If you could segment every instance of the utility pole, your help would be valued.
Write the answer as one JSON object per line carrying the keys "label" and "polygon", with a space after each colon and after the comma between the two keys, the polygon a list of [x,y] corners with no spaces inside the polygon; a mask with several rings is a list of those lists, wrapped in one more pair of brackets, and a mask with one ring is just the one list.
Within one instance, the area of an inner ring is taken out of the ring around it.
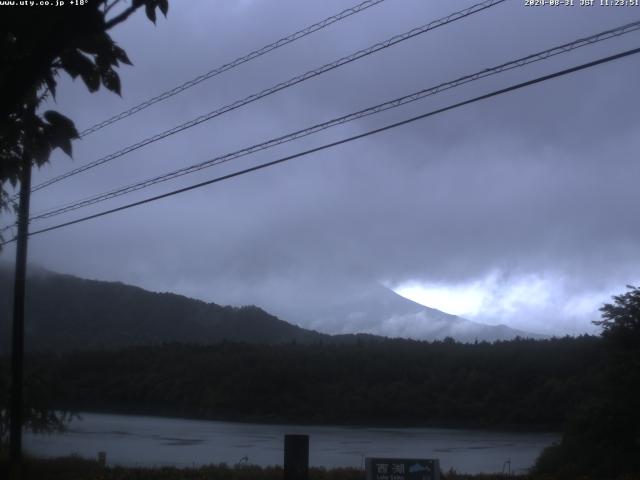
{"label": "utility pole", "polygon": [[31,158],[25,147],[22,160],[20,183],[17,242],[15,268],[12,336],[11,385],[10,424],[9,452],[10,474],[11,480],[22,480],[22,441],[23,409],[24,338],[24,322],[26,270],[30,194],[31,186]]}

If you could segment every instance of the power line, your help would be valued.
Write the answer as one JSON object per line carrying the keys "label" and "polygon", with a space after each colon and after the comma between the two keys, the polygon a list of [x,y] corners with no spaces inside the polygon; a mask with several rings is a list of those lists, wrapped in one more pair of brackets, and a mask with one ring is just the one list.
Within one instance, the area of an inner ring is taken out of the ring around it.
{"label": "power line", "polygon": [[371,7],[379,4],[386,0],[367,0],[359,4],[344,10],[334,15],[260,48],[209,71],[182,84],[162,93],[90,127],[80,132],[80,137],[85,137],[109,125],[142,111],[150,106],[174,96],[204,81],[252,60],[302,38]]}
{"label": "power line", "polygon": [[[411,118],[327,144],[252,167],[189,186],[115,208],[32,232],[28,235],[33,236],[107,215],[199,188],[226,180],[292,160],[298,158],[388,130],[467,105],[536,84],[619,59],[640,53],[640,48],[636,48],[596,60],[517,84],[438,109]],[[13,239],[2,244],[3,245],[16,241]]]}
{"label": "power line", "polygon": [[467,8],[456,12],[447,16],[393,37],[318,68],[305,73],[232,103],[165,131],[157,134],[120,150],[34,186],[31,191],[34,192],[70,177],[115,159],[145,146],[192,127],[279,91],[320,75],[344,65],[387,48],[414,37],[495,6],[504,2],[506,0],[486,0]]}
{"label": "power line", "polygon": [[49,218],[126,194],[169,180],[242,157],[250,154],[304,137],[323,130],[361,118],[404,105],[461,85],[513,69],[518,68],[589,45],[636,31],[640,29],[640,20],[608,30],[539,52],[444,83],[346,115],[282,136],[278,137],[183,168],[179,169],[133,184],[47,210],[31,217],[31,221]]}

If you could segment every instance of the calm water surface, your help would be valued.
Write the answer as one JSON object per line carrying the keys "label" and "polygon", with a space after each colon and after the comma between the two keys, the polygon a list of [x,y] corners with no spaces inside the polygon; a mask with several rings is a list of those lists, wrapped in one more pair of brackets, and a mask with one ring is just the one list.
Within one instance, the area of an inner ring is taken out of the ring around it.
{"label": "calm water surface", "polygon": [[190,466],[224,462],[232,465],[247,457],[249,463],[265,466],[282,464],[284,435],[290,433],[302,433],[310,435],[310,464],[314,466],[335,467],[342,466],[361,467],[365,456],[439,458],[443,471],[452,468],[465,473],[501,472],[506,461],[511,460],[511,471],[522,471],[530,467],[543,448],[560,439],[558,434],[508,433],[451,429],[270,425],[100,414],[81,414],[82,420],[74,420],[66,433],[47,435],[26,434],[25,449],[30,453],[40,456],[60,456],[74,454],[94,459],[99,451],[107,452],[107,464],[131,466]]}

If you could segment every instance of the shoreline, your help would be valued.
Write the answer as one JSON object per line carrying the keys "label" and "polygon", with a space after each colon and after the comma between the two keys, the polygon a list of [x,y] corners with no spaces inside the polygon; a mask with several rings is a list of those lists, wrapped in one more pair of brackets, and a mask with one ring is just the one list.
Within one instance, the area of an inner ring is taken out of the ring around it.
{"label": "shoreline", "polygon": [[146,410],[137,412],[125,409],[84,409],[76,411],[66,410],[74,415],[90,414],[182,420],[189,421],[198,421],[241,424],[247,425],[252,424],[263,426],[286,426],[352,428],[372,428],[409,429],[413,428],[445,430],[462,430],[478,432],[524,434],[536,434],[561,435],[562,431],[540,426],[525,427],[521,425],[514,426],[500,425],[495,427],[461,422],[416,422],[412,423],[406,422],[386,421],[350,422],[312,421],[292,420],[274,416],[252,416],[226,417],[187,416],[179,414],[153,413]]}

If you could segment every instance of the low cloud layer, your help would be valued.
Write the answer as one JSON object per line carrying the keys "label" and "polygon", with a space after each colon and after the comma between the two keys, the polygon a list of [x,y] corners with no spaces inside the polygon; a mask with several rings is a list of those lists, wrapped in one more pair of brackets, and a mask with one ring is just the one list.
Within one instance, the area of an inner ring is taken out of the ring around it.
{"label": "low cloud layer", "polygon": [[498,271],[492,271],[487,276],[466,283],[446,284],[437,284],[417,282],[410,282],[399,285],[396,289],[400,294],[414,301],[478,322],[490,324],[506,324],[518,329],[551,335],[561,332],[570,334],[595,333],[599,330],[591,322],[599,319],[599,309],[603,304],[611,301],[611,296],[619,292],[619,285],[602,285],[598,288],[590,289],[559,272],[530,273],[522,276],[512,275]]}
{"label": "low cloud layer", "polygon": [[[271,309],[329,304],[355,297],[362,288],[374,283],[444,289],[461,304],[469,303],[466,314],[470,319],[546,333],[590,332],[599,304],[640,279],[640,224],[636,221],[639,192],[639,59],[634,57],[479,103],[282,165],[169,199],[32,238],[29,258],[47,268],[88,277],[124,281],[155,290],[169,290],[219,303],[256,304]],[[631,8],[528,8],[518,1],[510,2],[422,36],[272,96],[33,195],[33,212],[184,166],[543,49],[629,22]],[[123,72],[123,100],[107,93],[87,94],[78,82],[62,81],[57,107],[84,127],[310,23],[350,6],[350,1],[305,2],[172,2],[169,18],[154,27],[140,17],[127,23],[115,35],[136,64]],[[467,2],[389,1],[242,67],[76,143],[73,163],[59,154],[37,176],[35,183],[327,62],[471,4]],[[640,35],[635,33],[470,85],[223,166],[205,170],[127,197],[135,200],[309,148],[637,45]],[[89,213],[125,202],[121,199],[81,212]],[[1,257],[12,258],[11,247]]]}

